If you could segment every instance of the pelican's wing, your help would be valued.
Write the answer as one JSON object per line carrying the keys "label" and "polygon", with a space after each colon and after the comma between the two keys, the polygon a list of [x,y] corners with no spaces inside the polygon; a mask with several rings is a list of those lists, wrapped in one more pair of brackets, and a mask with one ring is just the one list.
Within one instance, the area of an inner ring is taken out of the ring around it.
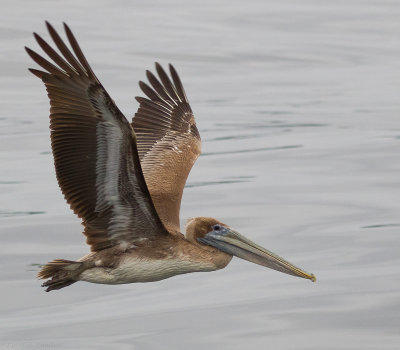
{"label": "pelican's wing", "polygon": [[67,201],[73,210],[83,221],[85,228],[84,233],[93,251],[119,245],[126,248],[139,239],[154,238],[167,232],[156,212],[144,180],[137,151],[136,139],[132,127],[115,104],[92,71],[70,29],[64,24],[65,30],[74,54],[70,51],[52,26],[47,23],[48,30],[55,44],[61,53],[61,56],[38,35],[34,35],[41,48],[54,61],[55,65],[28,48],[26,50],[33,60],[46,71],[30,69],[32,73],[39,77],[45,84],[50,101],[50,123],[52,148],[58,182]]}
{"label": "pelican's wing", "polygon": [[145,179],[158,214],[164,224],[170,232],[180,232],[179,214],[182,195],[186,180],[191,169],[201,151],[201,140],[193,114],[179,77],[173,66],[169,65],[172,81],[157,62],[155,67],[159,77],[159,80],[148,70],[147,77],[152,87],[141,81],[139,85],[148,98],[138,97],[136,98],[140,104],[139,108],[132,122],[137,138],[138,151]]}

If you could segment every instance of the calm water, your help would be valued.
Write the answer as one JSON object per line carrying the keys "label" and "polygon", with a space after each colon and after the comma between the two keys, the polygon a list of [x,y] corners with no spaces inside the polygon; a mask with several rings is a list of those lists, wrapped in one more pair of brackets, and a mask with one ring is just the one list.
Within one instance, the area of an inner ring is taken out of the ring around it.
{"label": "calm water", "polygon": [[[400,5],[398,1],[238,1],[158,1],[115,1],[112,6],[106,1],[35,2],[2,0],[0,16],[0,229],[1,240],[0,265],[0,349],[9,349],[313,349],[399,349],[400,345],[400,74]],[[54,258],[76,259],[87,252],[79,223],[65,203],[56,183],[49,143],[47,96],[41,83],[25,70],[33,64],[22,49],[25,44],[37,49],[31,34],[33,30],[46,35],[43,19],[51,20],[59,30],[62,20],[70,23],[96,73],[129,119],[138,107],[133,98],[139,93],[137,83],[155,61],[175,63],[184,83],[203,138],[203,153],[191,173],[183,201],[182,220],[199,215],[217,217],[263,245],[318,276],[316,284],[235,259],[224,271],[186,275],[151,284],[107,286],[78,283],[59,292],[44,293],[35,277],[37,265]]]}

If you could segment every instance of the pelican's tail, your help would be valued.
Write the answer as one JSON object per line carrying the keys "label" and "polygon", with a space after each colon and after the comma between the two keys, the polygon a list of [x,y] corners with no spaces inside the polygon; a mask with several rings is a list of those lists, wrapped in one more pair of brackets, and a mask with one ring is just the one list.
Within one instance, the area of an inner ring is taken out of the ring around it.
{"label": "pelican's tail", "polygon": [[53,290],[57,290],[63,288],[72,284],[77,281],[76,277],[82,272],[82,262],[73,261],[61,259],[56,259],[43,266],[37,275],[37,279],[49,279],[43,283],[41,287],[47,287],[46,292]]}

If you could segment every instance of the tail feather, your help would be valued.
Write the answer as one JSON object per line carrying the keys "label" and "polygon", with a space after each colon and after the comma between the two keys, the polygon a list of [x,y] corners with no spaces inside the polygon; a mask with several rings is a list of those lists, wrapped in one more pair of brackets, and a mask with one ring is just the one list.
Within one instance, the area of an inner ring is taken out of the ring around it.
{"label": "tail feather", "polygon": [[42,284],[42,287],[47,287],[45,291],[48,292],[52,290],[57,290],[68,286],[76,282],[75,280],[70,279],[58,280],[54,281],[54,277],[53,279],[47,281]]}
{"label": "tail feather", "polygon": [[37,279],[49,279],[43,283],[41,287],[47,287],[46,292],[63,288],[72,284],[76,282],[74,278],[80,274],[82,270],[82,262],[73,261],[61,259],[56,259],[43,266],[37,275]]}

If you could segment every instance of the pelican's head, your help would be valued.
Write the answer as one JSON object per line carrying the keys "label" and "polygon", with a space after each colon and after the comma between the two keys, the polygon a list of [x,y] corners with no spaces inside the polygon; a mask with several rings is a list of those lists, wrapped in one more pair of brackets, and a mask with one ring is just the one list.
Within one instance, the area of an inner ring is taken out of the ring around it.
{"label": "pelican's head", "polygon": [[188,219],[186,226],[186,238],[193,243],[218,255],[225,263],[221,268],[227,265],[233,256],[241,258],[257,264],[262,265],[281,272],[315,281],[317,280],[314,275],[304,271],[275,254],[256,244],[229,227],[229,226],[213,218],[203,217]]}

